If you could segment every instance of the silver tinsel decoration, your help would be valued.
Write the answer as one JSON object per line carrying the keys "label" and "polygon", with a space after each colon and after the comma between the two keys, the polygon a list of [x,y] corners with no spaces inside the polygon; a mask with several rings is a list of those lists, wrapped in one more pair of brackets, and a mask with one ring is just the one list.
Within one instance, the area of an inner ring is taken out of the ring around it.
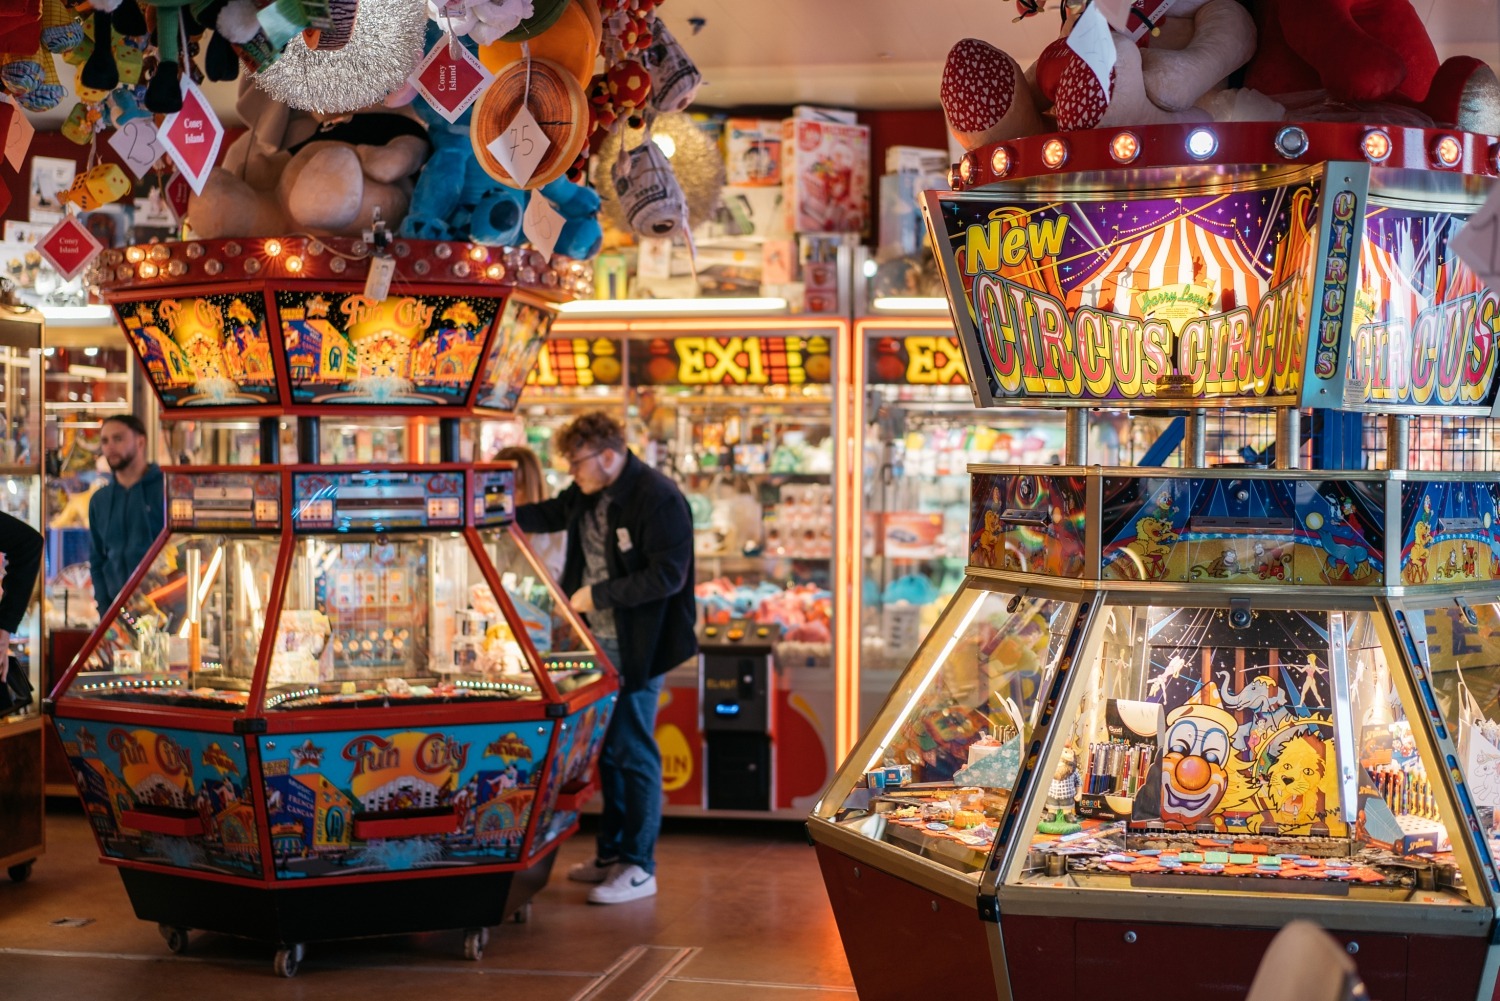
{"label": "silver tinsel decoration", "polygon": [[311,51],[299,34],[290,41],[279,60],[254,76],[258,85],[280,103],[319,114],[340,114],[355,111],[379,102],[403,86],[422,57],[425,27],[428,17],[426,0],[360,0],[352,34],[346,45],[334,51]]}
{"label": "silver tinsel decoration", "polygon": [[[652,136],[663,137],[657,142],[668,155],[668,161],[683,191],[688,208],[689,226],[696,227],[711,218],[718,207],[725,180],[725,166],[717,147],[687,113],[675,112],[659,115],[651,125]],[[644,142],[646,132],[623,126],[607,138],[591,162],[593,186],[601,196],[604,213],[617,228],[629,230],[612,180],[612,171],[618,157],[622,134],[628,151]]]}

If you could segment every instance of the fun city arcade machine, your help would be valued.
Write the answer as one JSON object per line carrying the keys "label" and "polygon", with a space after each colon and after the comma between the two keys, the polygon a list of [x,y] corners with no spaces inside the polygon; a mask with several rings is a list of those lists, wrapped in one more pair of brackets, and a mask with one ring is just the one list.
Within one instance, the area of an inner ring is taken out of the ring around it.
{"label": "fun city arcade machine", "polygon": [[[1246,123],[1095,131],[1022,139],[970,154],[954,174],[954,193],[929,194],[927,208],[979,404],[1068,407],[1067,466],[973,466],[966,578],[809,822],[856,985],[873,997],[929,986],[936,970],[954,995],[1015,999],[1164,996],[1241,997],[1273,932],[1291,918],[1312,918],[1345,943],[1373,997],[1490,999],[1495,988],[1497,880],[1488,837],[1493,808],[1459,750],[1455,651],[1490,650],[1500,583],[1500,490],[1488,476],[1397,469],[1357,472],[1296,470],[1299,405],[1385,412],[1397,440],[1410,413],[1435,405],[1493,414],[1497,299],[1447,248],[1496,175],[1487,138],[1435,130]],[[1278,469],[1088,467],[1087,406],[1185,411],[1190,455],[1201,461],[1204,410],[1248,405],[1279,407]],[[902,962],[890,963],[894,928],[901,929]]]}
{"label": "fun city arcade machine", "polygon": [[[465,955],[478,959],[491,926],[512,915],[524,920],[563,839],[574,830],[618,686],[614,673],[513,527],[513,467],[457,464],[458,419],[477,410],[512,410],[556,303],[586,281],[580,265],[462,244],[395,241],[392,290],[381,299],[364,294],[371,249],[358,240],[288,238],[152,245],[105,252],[101,285],[170,418],[262,417],[261,465],[166,469],[167,527],[50,697],[49,705],[105,862],[118,867],[138,917],[159,923],[172,951],[186,949],[190,928],[245,936],[276,944],[276,972],[293,976],[308,940],[465,928]],[[441,418],[441,461],[361,466],[319,464],[318,415],[414,413]],[[298,418],[298,462],[279,463],[279,417]]]}

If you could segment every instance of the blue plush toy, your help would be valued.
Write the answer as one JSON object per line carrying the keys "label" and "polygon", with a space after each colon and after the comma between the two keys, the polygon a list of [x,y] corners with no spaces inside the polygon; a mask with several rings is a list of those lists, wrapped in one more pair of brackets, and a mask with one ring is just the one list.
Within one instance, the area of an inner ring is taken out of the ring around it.
{"label": "blue plush toy", "polygon": [[[470,240],[487,246],[514,246],[523,242],[522,221],[531,193],[501,184],[484,171],[473,154],[470,138],[471,108],[450,125],[419,95],[412,106],[427,127],[433,151],[416,180],[408,213],[400,227],[401,236],[430,240]],[[577,259],[586,259],[597,253],[602,242],[602,228],[598,220],[600,197],[591,189],[560,178],[538,189],[566,220],[553,252]],[[429,22],[427,44],[429,49],[443,33]],[[462,42],[473,52],[475,45],[466,37]]]}

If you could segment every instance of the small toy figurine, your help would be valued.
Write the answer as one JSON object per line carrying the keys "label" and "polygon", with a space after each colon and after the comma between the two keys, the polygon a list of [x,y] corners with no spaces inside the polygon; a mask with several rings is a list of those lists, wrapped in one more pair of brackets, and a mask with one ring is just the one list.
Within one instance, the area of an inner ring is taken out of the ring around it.
{"label": "small toy figurine", "polygon": [[1053,814],[1052,819],[1038,825],[1039,832],[1045,834],[1063,834],[1074,833],[1082,828],[1074,822],[1073,812],[1081,785],[1081,781],[1076,764],[1076,750],[1068,745],[1063,751],[1049,788],[1046,809]]}

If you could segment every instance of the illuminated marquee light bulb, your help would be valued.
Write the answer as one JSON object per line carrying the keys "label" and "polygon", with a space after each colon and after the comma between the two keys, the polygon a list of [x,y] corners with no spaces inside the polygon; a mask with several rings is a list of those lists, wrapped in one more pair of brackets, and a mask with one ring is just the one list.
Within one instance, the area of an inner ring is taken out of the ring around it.
{"label": "illuminated marquee light bulb", "polygon": [[498,263],[489,265],[485,271],[485,275],[488,279],[497,281],[503,279],[505,272],[504,266]]}
{"label": "illuminated marquee light bulb", "polygon": [[959,163],[959,173],[962,180],[966,183],[971,182],[973,171],[973,165],[971,160],[967,156]]}
{"label": "illuminated marquee light bulb", "polygon": [[1053,138],[1047,140],[1043,145],[1041,154],[1043,162],[1050,169],[1058,169],[1065,163],[1068,156],[1068,147],[1065,141],[1059,138]]}
{"label": "illuminated marquee light bulb", "polygon": [[294,274],[300,273],[303,268],[303,262],[301,258],[297,256],[290,256],[286,259],[285,266],[287,272]]}
{"label": "illuminated marquee light bulb", "polygon": [[998,146],[991,155],[991,165],[993,173],[999,177],[1005,177],[1009,172],[1012,165],[1012,157],[1008,147]]}
{"label": "illuminated marquee light bulb", "polygon": [[1192,157],[1199,160],[1204,160],[1213,155],[1217,148],[1218,142],[1216,135],[1212,130],[1205,128],[1196,128],[1189,133],[1186,143],[1187,152]]}
{"label": "illuminated marquee light bulb", "polygon": [[144,279],[153,278],[157,276],[159,270],[156,264],[146,261],[139,265],[138,273],[140,277]]}
{"label": "illuminated marquee light bulb", "polygon": [[1138,156],[1140,152],[1140,143],[1138,137],[1129,131],[1122,131],[1114,136],[1110,143],[1110,154],[1115,161],[1124,164],[1132,163]]}
{"label": "illuminated marquee light bulb", "polygon": [[267,256],[275,258],[280,255],[282,251],[282,246],[279,240],[271,239],[264,243],[264,250]]}
{"label": "illuminated marquee light bulb", "polygon": [[475,262],[482,262],[488,258],[488,250],[483,245],[473,245],[468,252],[469,259]]}
{"label": "illuminated marquee light bulb", "polygon": [[1285,158],[1292,159],[1299,157],[1308,150],[1309,143],[1308,136],[1304,130],[1296,126],[1289,126],[1279,131],[1275,139],[1275,145],[1279,153]]}
{"label": "illuminated marquee light bulb", "polygon": [[131,246],[126,250],[125,255],[126,259],[132,263],[138,263],[144,260],[146,255],[145,251],[142,247],[136,246]]}
{"label": "illuminated marquee light bulb", "polygon": [[1382,163],[1390,156],[1392,149],[1392,142],[1390,137],[1385,131],[1378,129],[1372,129],[1366,133],[1362,141],[1363,152],[1368,160],[1373,163]]}
{"label": "illuminated marquee light bulb", "polygon": [[1444,135],[1433,144],[1433,154],[1436,161],[1442,167],[1451,168],[1458,165],[1462,157],[1462,145],[1456,137],[1451,135]]}

